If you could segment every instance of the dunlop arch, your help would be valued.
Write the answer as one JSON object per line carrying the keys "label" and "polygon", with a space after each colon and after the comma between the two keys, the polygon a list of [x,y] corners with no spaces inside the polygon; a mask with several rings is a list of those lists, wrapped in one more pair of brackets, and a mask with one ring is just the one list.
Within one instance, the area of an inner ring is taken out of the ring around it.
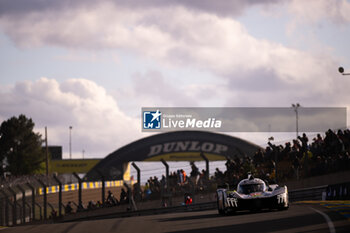
{"label": "dunlop arch", "polygon": [[203,160],[200,154],[204,153],[207,158],[212,161],[223,160],[236,156],[241,157],[246,155],[251,157],[260,147],[245,140],[227,135],[204,131],[175,131],[155,135],[141,139],[124,146],[109,154],[87,173],[86,178],[89,180],[97,180],[103,175],[106,179],[117,180],[121,179],[129,161],[159,161],[163,159],[167,161],[196,161]]}

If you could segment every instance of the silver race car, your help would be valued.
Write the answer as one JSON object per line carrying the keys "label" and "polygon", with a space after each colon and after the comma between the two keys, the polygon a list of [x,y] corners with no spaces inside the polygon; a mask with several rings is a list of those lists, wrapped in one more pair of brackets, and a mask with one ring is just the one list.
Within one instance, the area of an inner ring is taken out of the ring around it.
{"label": "silver race car", "polygon": [[240,181],[237,187],[237,190],[231,190],[223,188],[217,189],[217,206],[219,214],[228,214],[226,213],[242,210],[247,210],[274,209],[284,210],[289,208],[288,191],[286,186],[281,187],[275,184],[273,185],[268,185],[262,180],[249,175],[247,179],[244,179]]}

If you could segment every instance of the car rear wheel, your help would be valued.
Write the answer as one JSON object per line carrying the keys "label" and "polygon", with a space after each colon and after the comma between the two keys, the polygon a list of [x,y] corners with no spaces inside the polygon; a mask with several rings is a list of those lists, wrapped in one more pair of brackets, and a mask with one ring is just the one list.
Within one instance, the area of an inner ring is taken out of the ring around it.
{"label": "car rear wheel", "polygon": [[289,205],[285,207],[279,207],[278,210],[283,211],[284,210],[288,210],[289,206]]}

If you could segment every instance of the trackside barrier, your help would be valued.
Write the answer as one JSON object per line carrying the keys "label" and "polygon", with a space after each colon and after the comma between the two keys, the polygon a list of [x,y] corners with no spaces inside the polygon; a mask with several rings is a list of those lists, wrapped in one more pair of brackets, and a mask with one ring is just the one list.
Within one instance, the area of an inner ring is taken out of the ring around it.
{"label": "trackside barrier", "polygon": [[345,182],[347,183],[341,183],[327,186],[327,192],[326,190],[327,195],[326,199],[329,200],[350,200],[350,182]]}
{"label": "trackside barrier", "polygon": [[[96,181],[98,182],[83,182],[82,185],[82,189],[89,189],[102,188],[102,182],[100,181]],[[74,191],[79,189],[79,184],[77,183],[73,183],[75,184],[70,184],[62,185],[62,190],[63,192],[70,191]],[[122,187],[124,184],[123,180],[119,180],[115,181],[105,181],[105,187]],[[46,187],[47,193],[47,194],[60,192],[59,191],[59,185],[54,185],[56,186],[52,186]],[[38,194],[40,195],[44,195],[43,188],[39,188],[38,190]]]}
{"label": "trackside barrier", "polygon": [[291,202],[295,201],[314,200],[322,200],[323,193],[325,192],[328,186],[326,185],[322,186],[315,187],[302,189],[301,189],[290,191],[289,192],[289,199]]}
{"label": "trackside barrier", "polygon": [[110,210],[115,210],[108,213],[89,212],[85,212],[74,215],[69,215],[62,219],[58,220],[58,222],[68,222],[86,220],[90,220],[103,219],[121,217],[139,216],[146,215],[162,214],[164,213],[194,211],[208,210],[215,209],[217,204],[215,200],[215,202],[209,202],[197,204],[185,205],[162,208],[147,209],[134,211],[119,211],[112,209]]}

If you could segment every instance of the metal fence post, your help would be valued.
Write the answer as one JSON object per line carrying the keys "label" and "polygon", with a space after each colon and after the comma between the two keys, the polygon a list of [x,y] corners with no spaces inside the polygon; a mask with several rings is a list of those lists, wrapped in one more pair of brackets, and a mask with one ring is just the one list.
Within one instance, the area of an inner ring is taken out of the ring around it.
{"label": "metal fence post", "polygon": [[165,160],[163,159],[161,159],[161,161],[164,165],[166,168],[166,178],[167,190],[166,188],[168,194],[169,192],[169,166]]}
{"label": "metal fence post", "polygon": [[5,224],[3,225],[9,226],[9,203],[10,201],[6,192],[2,190],[0,190],[0,191],[4,196],[5,202],[4,215],[5,215],[4,222]]}
{"label": "metal fence post", "polygon": [[140,196],[141,192],[141,172],[139,167],[133,162],[132,165],[136,170],[137,172],[137,185],[136,196],[137,194],[136,198],[137,196],[136,200],[142,199],[141,198]]}
{"label": "metal fence post", "polygon": [[172,205],[172,200],[169,187],[170,182],[169,181],[169,166],[165,160],[163,159],[159,160],[163,163],[166,169],[166,193],[165,197],[168,198],[169,204],[171,207]]}
{"label": "metal fence post", "polygon": [[31,189],[32,193],[32,210],[31,208],[32,212],[32,219],[35,220],[35,190],[33,186],[29,183],[26,183],[27,186]]}
{"label": "metal fence post", "polygon": [[56,175],[53,175],[53,177],[58,184],[59,186],[59,198],[58,202],[59,208],[59,217],[62,217],[62,184],[61,182]]}
{"label": "metal fence post", "polygon": [[200,155],[205,161],[206,163],[206,179],[209,180],[209,161],[207,157],[205,156],[203,152],[201,152]]}
{"label": "metal fence post", "polygon": [[43,189],[44,195],[43,206],[44,204],[44,218],[46,221],[47,217],[47,186],[44,182],[39,179],[37,179],[37,180],[41,185]]}
{"label": "metal fence post", "polygon": [[75,171],[74,173],[73,171],[73,175],[78,179],[78,187],[79,185],[78,190],[78,209],[83,207],[82,204],[82,180]]}
{"label": "metal fence post", "polygon": [[2,197],[0,197],[0,226],[3,226],[4,224],[3,218],[4,216],[4,210],[3,212],[4,208],[4,198]]}
{"label": "metal fence post", "polygon": [[12,194],[14,199],[13,204],[13,215],[12,213],[13,221],[13,225],[16,225],[17,223],[17,200],[16,193],[12,188],[8,187],[8,189]]}
{"label": "metal fence post", "polygon": [[102,204],[104,207],[105,203],[105,177],[101,171],[97,170],[97,173],[100,175],[102,184]]}
{"label": "metal fence post", "polygon": [[19,185],[17,186],[18,188],[22,193],[22,210],[23,211],[22,214],[23,212],[22,220],[24,224],[26,222],[25,218],[26,219],[25,213],[26,207],[25,209],[26,201],[25,190]]}

